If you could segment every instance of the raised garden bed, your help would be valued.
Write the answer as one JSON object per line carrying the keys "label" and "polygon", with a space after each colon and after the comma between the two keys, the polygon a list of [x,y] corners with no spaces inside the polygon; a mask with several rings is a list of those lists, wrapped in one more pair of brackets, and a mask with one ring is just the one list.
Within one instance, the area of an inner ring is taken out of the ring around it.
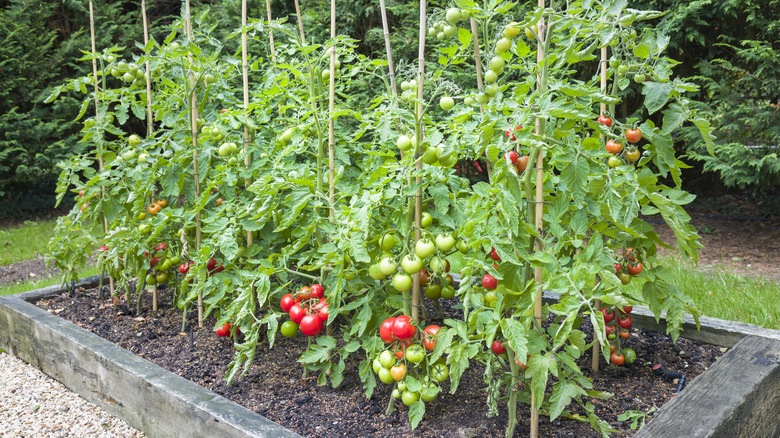
{"label": "raised garden bed", "polygon": [[[47,297],[62,297],[62,290],[51,288],[0,298],[0,347],[30,362],[79,393],[152,436],[298,436],[255,412],[261,413],[281,423],[290,425],[305,436],[392,435],[411,434],[404,413],[384,416],[385,396],[365,401],[358,381],[345,381],[338,390],[315,386],[314,377],[300,379],[301,368],[295,363],[302,341],[279,339],[274,351],[258,350],[258,365],[230,388],[220,380],[232,355],[232,345],[218,340],[208,331],[193,332],[193,338],[172,334],[173,349],[200,361],[186,361],[179,355],[147,349],[161,333],[179,331],[166,326],[166,312],[139,322],[110,308],[106,309],[117,321],[108,328],[96,305],[84,303],[80,307],[93,306],[93,317],[82,313],[80,325],[95,321],[92,329],[111,339],[156,362],[182,360],[177,372],[229,398],[244,394],[251,411],[140,358],[25,301],[36,302]],[[728,431],[728,436],[740,436],[741,431],[749,431],[752,436],[777,436],[776,422],[766,421],[778,413],[780,333],[752,326],[707,319],[700,332],[686,328],[685,334],[713,339],[716,344],[735,347],[657,413],[656,418],[636,436],[665,436],[676,427],[684,427],[696,436],[706,436],[713,431]],[[485,398],[480,390],[480,375],[474,366],[473,387],[454,396],[445,393],[432,407],[415,435],[426,436],[456,435],[501,436],[506,413],[492,419],[462,411],[468,398]],[[663,400],[652,399],[656,394],[650,392],[650,405],[663,403],[673,393],[673,385],[651,375],[648,365],[600,372],[595,384],[618,383],[623,390],[630,376],[645,378],[644,392],[652,391],[668,394]],[[542,418],[542,436],[582,436],[582,432],[593,434],[586,424],[565,420],[551,424]],[[611,408],[613,417],[625,410],[638,408],[618,397],[600,404],[601,416]],[[274,389],[265,392],[254,386],[259,378],[274,379],[261,370],[282,371]],[[637,326],[655,324],[655,320],[639,308],[634,319]],[[692,353],[686,344],[655,358],[668,362],[682,350]],[[120,327],[136,325],[138,331],[121,333]],[[640,361],[655,359],[639,348]],[[369,417],[380,417],[379,427],[366,421]],[[94,285],[94,279],[81,283],[86,289]],[[281,357],[262,358],[276,351]],[[485,412],[481,400],[477,412]],[[76,307],[71,318],[78,321]],[[376,391],[389,392],[381,385]],[[682,369],[689,376],[693,370]],[[518,434],[526,433],[521,425]]]}

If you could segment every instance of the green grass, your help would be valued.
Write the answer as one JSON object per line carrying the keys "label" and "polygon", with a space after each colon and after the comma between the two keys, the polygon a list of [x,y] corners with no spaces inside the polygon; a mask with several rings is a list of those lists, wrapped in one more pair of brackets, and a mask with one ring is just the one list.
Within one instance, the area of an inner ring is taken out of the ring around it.
{"label": "green grass", "polygon": [[37,255],[45,253],[48,241],[53,237],[56,219],[49,219],[35,222],[31,221],[25,221],[23,225],[16,227],[0,230],[0,266],[3,266],[25,260],[35,259]]}
{"label": "green grass", "polygon": [[[11,284],[0,286],[0,296],[14,294],[57,284],[59,284],[61,280],[61,276],[59,274],[52,277],[28,281],[20,284]],[[81,278],[87,277],[99,274],[99,268],[96,266],[89,266],[84,271],[79,273]]]}
{"label": "green grass", "polygon": [[[692,298],[698,308],[704,315],[721,319],[750,323],[772,329],[780,329],[780,283],[770,278],[741,276],[722,266],[717,266],[707,269],[680,262],[671,257],[663,261],[664,265],[669,267],[673,270],[675,277],[673,284]],[[630,285],[632,293],[641,289],[641,282],[632,281]]]}

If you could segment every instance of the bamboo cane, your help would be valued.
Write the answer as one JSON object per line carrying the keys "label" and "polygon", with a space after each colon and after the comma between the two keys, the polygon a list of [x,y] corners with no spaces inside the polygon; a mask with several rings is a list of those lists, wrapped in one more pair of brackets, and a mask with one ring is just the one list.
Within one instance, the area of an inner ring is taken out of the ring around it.
{"label": "bamboo cane", "polygon": [[[275,71],[276,69],[276,55],[274,39],[273,30],[269,30],[269,36],[271,56],[274,66]],[[271,7],[270,0],[266,0],[267,21],[270,22],[272,19]]]}
{"label": "bamboo cane", "polygon": [[[608,63],[607,56],[607,46],[601,48],[600,75],[601,73],[600,82],[600,86],[602,93],[606,94],[607,82],[607,67]],[[594,342],[592,351],[592,359],[591,366],[593,371],[599,371],[600,355],[600,345],[598,342]],[[606,111],[606,105],[603,101],[600,105],[600,115],[603,116]],[[601,309],[601,301],[597,299],[594,303],[596,309]],[[597,338],[594,332],[594,341],[597,339]],[[593,330],[596,330],[595,326]]]}
{"label": "bamboo cane", "polygon": [[380,5],[382,20],[385,44],[387,58],[391,84],[391,91],[393,95],[397,95],[396,81],[392,58],[392,54],[390,40],[389,28],[388,24],[387,19],[386,9],[384,0],[380,0]]}
{"label": "bamboo cane", "polygon": [[[541,237],[543,226],[543,204],[544,198],[543,185],[544,149],[539,149],[536,161],[535,222],[535,227],[537,232]],[[540,407],[536,406],[534,394],[532,394],[530,429],[530,438],[538,438],[539,415],[538,410]],[[544,52],[543,47],[545,40],[545,28],[544,17],[539,22],[538,26],[539,34],[539,40],[537,46],[537,62],[541,66],[544,61]],[[537,290],[534,307],[534,319],[536,327],[541,329],[542,315],[542,290],[540,286]],[[537,86],[540,92],[544,92],[545,68],[537,74]],[[537,118],[536,123],[536,132],[537,136],[541,136],[545,130],[545,122],[542,118]],[[541,285],[543,277],[543,272],[541,267],[537,267],[534,274],[536,283]],[[536,238],[536,250],[542,250],[542,243],[540,238]],[[538,7],[545,8],[545,0],[538,0]]]}
{"label": "bamboo cane", "polygon": [[[198,142],[198,135],[197,120],[198,116],[197,95],[194,90],[197,85],[195,79],[193,69],[193,62],[192,53],[188,51],[188,59],[190,67],[189,74],[189,78],[191,89],[191,100],[190,104],[191,110],[191,132],[193,144],[193,162],[195,189],[195,196],[197,199],[200,195],[200,187],[197,156]],[[190,7],[190,0],[185,0],[185,31],[190,44],[192,40],[192,33]],[[199,210],[196,214],[196,248],[198,250],[202,241],[201,222],[201,215]],[[198,295],[198,327],[203,329],[203,314],[204,312],[202,291]]]}
{"label": "bamboo cane", "polygon": [[[483,77],[481,59],[480,46],[478,36],[478,32],[476,20],[472,17],[470,17],[470,22],[473,40],[473,44],[474,48],[477,79],[478,90],[483,93]],[[479,106],[482,112],[484,109],[484,105]]]}
{"label": "bamboo cane", "polygon": [[[418,101],[416,107],[416,135],[418,142],[417,154],[419,154],[420,149],[423,144],[423,107],[422,103],[424,95],[424,72],[425,62],[424,58],[425,48],[427,3],[426,0],[420,0],[419,42],[418,61]],[[418,272],[413,276],[412,310],[411,318],[417,323],[419,319],[420,287],[420,273]],[[415,225],[414,244],[420,239],[422,207],[422,190],[420,187],[416,193],[415,204]],[[422,164],[420,160],[417,160],[416,167],[418,171],[422,169]],[[416,183],[420,186],[422,182],[422,177],[416,177]]]}
{"label": "bamboo cane", "polygon": [[[336,49],[335,45],[336,31],[336,5],[335,0],[331,0],[331,34],[332,46],[330,52],[329,102],[329,136],[328,145],[329,175],[329,200],[331,207],[329,211],[329,216],[332,221],[334,216],[335,190],[335,126],[335,92],[336,62]],[[326,335],[332,335],[332,326],[327,324],[326,331]],[[330,375],[330,369],[327,374]]]}
{"label": "bamboo cane", "polygon": [[[95,111],[95,121],[98,125],[100,120],[99,105],[99,99],[98,95],[99,89],[97,74],[97,58],[92,58],[94,91]],[[90,22],[91,48],[93,56],[96,55],[96,45],[94,25],[94,10],[93,1],[90,0],[89,4]],[[102,141],[102,135],[98,137],[98,153],[99,169],[103,170],[104,167]],[[112,294],[113,296],[115,285],[113,276],[109,276],[111,296]],[[108,223],[104,213],[102,213],[103,219],[104,236],[108,229]],[[104,185],[101,188],[101,197],[105,197],[106,190]],[[98,292],[98,296],[102,297],[102,286]]]}
{"label": "bamboo cane", "polygon": [[[152,109],[151,86],[151,81],[150,62],[147,57],[145,64],[146,69],[145,76],[147,95],[146,110],[147,108],[147,136],[151,136],[153,133],[153,118]],[[148,45],[149,38],[148,31],[148,26],[146,12],[145,0],[141,0],[141,7],[144,36],[144,46]],[[152,291],[152,309],[155,313],[158,309],[158,285],[154,284]]]}
{"label": "bamboo cane", "polygon": [[[248,119],[249,115],[249,96],[248,73],[248,61],[247,34],[246,30],[247,22],[247,0],[242,0],[242,68],[243,90],[244,116]],[[252,160],[251,155],[248,153],[250,140],[250,135],[249,126],[244,124],[244,143],[243,147],[245,155],[245,167],[249,167]],[[253,285],[251,292],[255,308],[253,313],[257,311],[257,294],[256,289]],[[253,238],[252,231],[247,230],[246,235],[247,247],[253,244]],[[272,56],[275,63],[275,52],[273,44],[273,34],[271,30],[270,36]],[[245,187],[249,187],[251,183],[251,178],[245,178]],[[268,5],[269,20],[270,22],[270,5]]]}

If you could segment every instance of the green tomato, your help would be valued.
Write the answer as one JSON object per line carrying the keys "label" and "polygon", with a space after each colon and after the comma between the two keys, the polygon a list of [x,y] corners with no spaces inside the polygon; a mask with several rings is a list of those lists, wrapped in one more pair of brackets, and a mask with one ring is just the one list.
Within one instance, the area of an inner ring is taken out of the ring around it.
{"label": "green tomato", "polygon": [[446,285],[442,287],[440,294],[442,299],[453,299],[455,296],[455,292],[454,288],[450,285]]}
{"label": "green tomato", "polygon": [[416,402],[420,399],[420,394],[416,392],[412,392],[407,390],[408,391],[403,391],[402,396],[402,401],[406,406],[410,406]]}
{"label": "green tomato", "polygon": [[427,239],[422,239],[417,241],[415,245],[415,254],[423,259],[430,257],[435,251],[435,244]]}
{"label": "green tomato", "polygon": [[410,138],[405,135],[403,135],[398,138],[397,142],[397,146],[399,150],[406,151],[412,148],[412,142]]}
{"label": "green tomato", "polygon": [[622,350],[624,357],[626,365],[627,364],[631,364],[635,362],[636,358],[636,353],[633,349],[629,348],[625,348]]}
{"label": "green tomato", "polygon": [[389,384],[394,383],[395,381],[390,371],[391,370],[387,368],[383,368],[379,370],[378,376],[379,378],[382,383]]}
{"label": "green tomato", "polygon": [[398,399],[402,397],[402,391],[396,388],[391,392],[391,396],[395,399]]}
{"label": "green tomato", "polygon": [[433,220],[432,216],[428,213],[423,211],[421,219],[421,225],[423,228],[427,228],[432,224]]}
{"label": "green tomato", "polygon": [[446,20],[450,23],[454,24],[461,20],[462,19],[462,15],[460,10],[456,8],[451,8],[447,10],[446,15]]}
{"label": "green tomato", "polygon": [[436,153],[435,149],[430,148],[424,152],[422,158],[421,157],[422,162],[429,165],[433,165],[437,160]]}
{"label": "green tomato", "polygon": [[322,80],[325,81],[329,81],[330,79],[330,70],[328,69],[323,69],[321,73]]}
{"label": "green tomato", "polygon": [[410,275],[404,274],[399,273],[394,276],[392,280],[393,287],[400,291],[407,291],[411,289],[412,285],[412,279]]}
{"label": "green tomato", "polygon": [[401,260],[401,267],[406,273],[410,275],[414,274],[418,272],[422,269],[422,260],[415,254],[408,254]]}
{"label": "green tomato", "polygon": [[490,97],[495,97],[499,90],[499,88],[497,84],[492,84],[488,86],[487,86],[485,90],[485,94],[486,94]]}
{"label": "green tomato", "polygon": [[281,141],[286,144],[287,143],[291,142],[293,132],[293,128],[289,128],[282,134],[281,139]]}
{"label": "green tomato", "polygon": [[464,98],[464,103],[469,106],[470,106],[474,105],[475,101],[471,96]]}
{"label": "green tomato", "polygon": [[644,74],[637,74],[634,76],[634,80],[637,84],[641,84],[644,83],[646,79],[646,75]]}
{"label": "green tomato", "polygon": [[429,262],[429,266],[431,270],[435,273],[440,273],[444,272],[445,268],[445,262],[439,257],[435,257],[430,258],[432,259]]}
{"label": "green tomato", "polygon": [[436,245],[440,251],[444,252],[448,252],[454,247],[455,243],[455,238],[448,234],[444,233],[436,236],[435,241]]}
{"label": "green tomato", "polygon": [[424,402],[430,402],[435,400],[439,394],[440,390],[436,385],[432,384],[427,384],[422,388],[421,393],[421,397]]}
{"label": "green tomato", "polygon": [[233,153],[233,148],[231,147],[231,143],[224,143],[219,147],[218,151],[218,155],[222,157],[226,157]]}
{"label": "green tomato", "polygon": [[503,53],[507,51],[512,48],[512,43],[510,39],[506,37],[502,37],[496,44],[496,53]]}
{"label": "green tomato", "polygon": [[204,82],[209,85],[210,85],[216,82],[216,79],[214,75],[210,74],[206,74],[204,77]]}
{"label": "green tomato", "polygon": [[492,71],[497,72],[504,67],[505,63],[505,61],[502,57],[498,56],[494,56],[489,62],[489,66]]}
{"label": "green tomato", "polygon": [[468,253],[470,248],[469,247],[463,240],[461,240],[457,242],[458,249],[462,254],[466,254]]}
{"label": "green tomato", "polygon": [[477,102],[481,104],[485,104],[490,100],[490,96],[485,93],[481,93],[477,95]]}
{"label": "green tomato", "polygon": [[614,156],[610,156],[608,160],[608,164],[610,168],[614,168],[619,166],[623,164],[623,162],[619,157],[612,155]]}
{"label": "green tomato", "polygon": [[458,28],[457,26],[449,25],[445,25],[442,32],[445,36],[446,37],[451,37],[449,38],[456,36],[458,32]]}
{"label": "green tomato", "polygon": [[382,280],[387,277],[385,276],[387,275],[383,274],[380,268],[380,265],[381,264],[377,263],[372,265],[369,268],[369,275],[372,279],[377,280]]}
{"label": "green tomato", "polygon": [[497,82],[498,78],[498,73],[492,70],[488,70],[485,74],[485,82],[492,84],[493,83]]}
{"label": "green tomato", "polygon": [[[438,31],[434,28],[432,27],[428,29],[428,36],[432,38],[437,36]],[[403,87],[402,88],[403,90]]]}
{"label": "green tomato", "polygon": [[437,382],[441,383],[447,380],[449,376],[449,369],[445,364],[441,363],[436,363],[431,369],[431,378]]}
{"label": "green tomato", "polygon": [[299,329],[299,325],[291,321],[285,321],[281,326],[281,331],[282,335],[289,338],[294,337],[298,333]]}
{"label": "green tomato", "polygon": [[390,275],[397,270],[397,264],[394,259],[387,257],[389,258],[384,258],[380,261],[379,265],[379,269],[384,276]]}
{"label": "green tomato", "polygon": [[425,350],[420,344],[414,344],[406,348],[405,355],[406,359],[410,362],[414,363],[418,363],[422,361],[425,356]]}
{"label": "green tomato", "polygon": [[428,299],[433,300],[438,300],[442,295],[442,289],[441,285],[437,284],[430,284],[425,287],[425,294]]}
{"label": "green tomato", "polygon": [[395,238],[394,234],[391,233],[387,233],[383,235],[383,236],[380,240],[380,244],[383,250],[386,251],[390,251],[395,245]]}
{"label": "green tomato", "polygon": [[372,362],[372,369],[376,375],[377,374],[378,374],[380,369],[382,369],[383,368],[379,360],[379,358],[375,358]]}
{"label": "green tomato", "polygon": [[381,367],[389,370],[395,363],[395,359],[393,353],[389,350],[385,350],[380,353],[379,360]]}
{"label": "green tomato", "polygon": [[135,134],[133,134],[128,137],[128,143],[132,146],[136,146],[141,145],[142,141],[141,137]]}
{"label": "green tomato", "polygon": [[504,37],[506,37],[511,38],[517,36],[520,32],[520,28],[517,22],[511,22],[504,28],[503,33]]}
{"label": "green tomato", "polygon": [[128,71],[129,72],[125,72],[122,76],[122,80],[125,82],[131,82],[135,80],[135,78],[134,74]]}
{"label": "green tomato", "polygon": [[442,109],[446,111],[450,110],[454,107],[455,103],[453,98],[449,96],[445,96],[440,99],[440,100],[439,104]]}
{"label": "green tomato", "polygon": [[620,64],[617,69],[618,74],[619,76],[623,76],[628,72],[629,68],[628,66],[624,64]]}

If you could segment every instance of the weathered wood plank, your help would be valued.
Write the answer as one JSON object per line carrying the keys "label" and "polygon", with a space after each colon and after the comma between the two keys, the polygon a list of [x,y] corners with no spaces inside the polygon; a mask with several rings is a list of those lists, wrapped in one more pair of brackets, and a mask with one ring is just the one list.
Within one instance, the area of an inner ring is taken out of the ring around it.
{"label": "weathered wood plank", "polygon": [[747,336],[738,342],[708,370],[695,379],[688,387],[661,408],[652,420],[634,436],[638,438],[683,437],[690,438],[721,437],[735,438],[780,437],[780,341],[754,336]]}

